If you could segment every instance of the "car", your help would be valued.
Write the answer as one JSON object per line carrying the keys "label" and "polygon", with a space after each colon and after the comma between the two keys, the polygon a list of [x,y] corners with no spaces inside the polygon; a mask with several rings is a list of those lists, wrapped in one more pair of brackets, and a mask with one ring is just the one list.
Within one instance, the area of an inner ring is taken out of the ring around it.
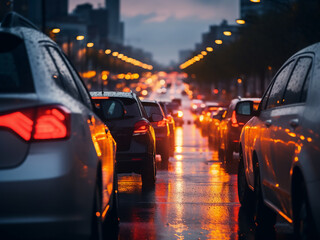
{"label": "car", "polygon": [[191,102],[191,112],[195,114],[201,114],[202,111],[205,107],[206,106],[204,102],[200,99],[192,99]]}
{"label": "car", "polygon": [[184,114],[181,108],[178,103],[174,102],[171,102],[166,105],[166,106],[169,112],[173,118],[176,126],[181,126],[185,123],[184,122],[183,118]]}
{"label": "car", "polygon": [[227,108],[220,107],[217,111],[212,112],[211,115],[208,127],[208,143],[209,147],[214,147],[212,148],[217,149],[220,144],[220,136],[219,138],[220,125],[221,121],[225,116]]}
{"label": "car", "polygon": [[99,114],[101,118],[109,128],[112,135],[117,143],[117,153],[116,157],[117,161],[117,173],[133,173],[141,174],[142,185],[147,188],[155,186],[156,176],[156,168],[155,155],[156,151],[155,142],[155,132],[149,120],[153,118],[149,118],[139,98],[134,92],[125,92],[105,91],[103,92],[90,92],[93,102],[99,110]]}
{"label": "car", "polygon": [[237,164],[237,163],[233,158],[233,152],[239,152],[239,143],[240,135],[242,128],[247,121],[250,120],[251,116],[245,114],[251,110],[248,107],[248,103],[252,103],[253,110],[257,110],[261,99],[259,98],[243,98],[239,97],[232,100],[227,110],[225,117],[221,120],[219,129],[220,143],[218,151],[219,155],[219,159],[223,162],[230,165]]}
{"label": "car", "polygon": [[104,223],[109,223],[115,226],[118,222],[117,212],[118,196],[115,154],[116,144],[109,130],[96,114],[88,92],[77,72],[54,41],[36,29],[34,25],[26,19],[13,12],[7,15],[0,27],[0,150],[1,157],[0,164],[0,226],[1,238],[63,239],[67,238],[100,239]]}
{"label": "car", "polygon": [[169,112],[167,108],[167,106],[169,103],[170,102],[163,101],[159,101],[160,106],[161,106],[166,118],[168,121],[170,133],[170,156],[174,156],[175,144],[175,123],[174,119]]}
{"label": "car", "polygon": [[238,192],[240,203],[244,206],[256,206],[254,214],[258,225],[273,225],[275,221],[275,213],[279,214],[293,226],[296,239],[320,239],[320,215],[319,200],[320,178],[320,165],[319,161],[320,155],[320,128],[320,113],[319,109],[320,101],[319,89],[320,81],[319,77],[320,71],[320,42],[298,52],[288,59],[276,74],[263,97],[257,112],[250,112],[253,117],[243,128],[240,139],[240,155],[238,175]]}
{"label": "car", "polygon": [[204,136],[208,136],[208,128],[209,122],[211,118],[211,114],[219,110],[220,106],[217,102],[208,102],[207,101],[206,106],[203,110],[200,116],[199,117],[199,122],[201,130],[201,134]]}
{"label": "car", "polygon": [[153,100],[143,100],[142,103],[148,115],[148,118],[153,118],[153,119],[157,118],[157,121],[152,121],[152,125],[155,131],[156,141],[156,152],[161,155],[161,158],[162,162],[167,163],[169,159],[170,155],[170,132],[169,123],[167,119],[166,120],[165,115],[160,105],[157,101]]}

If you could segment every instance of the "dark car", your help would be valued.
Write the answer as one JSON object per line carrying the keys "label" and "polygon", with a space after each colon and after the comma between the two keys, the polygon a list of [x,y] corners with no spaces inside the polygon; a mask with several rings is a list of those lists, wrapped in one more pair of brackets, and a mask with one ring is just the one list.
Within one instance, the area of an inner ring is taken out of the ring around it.
{"label": "dark car", "polygon": [[161,106],[166,118],[168,121],[170,133],[170,156],[172,156],[174,155],[175,143],[175,123],[174,119],[169,112],[167,106],[169,103],[170,102],[161,101],[159,102]]}
{"label": "dark car", "polygon": [[247,121],[252,117],[246,114],[251,111],[248,107],[248,102],[251,102],[254,110],[257,110],[261,99],[259,98],[242,98],[238,97],[240,98],[233,99],[228,107],[227,112],[225,116],[222,120],[220,124],[219,134],[220,136],[219,157],[223,162],[228,163],[234,163],[233,158],[233,152],[239,152],[239,141],[240,135],[242,128]]}
{"label": "dark car", "polygon": [[180,106],[177,102],[171,102],[166,105],[168,111],[174,119],[176,127],[177,126],[181,126],[185,123],[184,122],[183,118],[184,114]]}
{"label": "dark car", "polygon": [[226,111],[226,108],[221,107],[216,111],[212,112],[208,126],[208,143],[209,147],[213,147],[215,150],[220,144],[220,138],[219,134],[220,128],[220,124],[225,115]]}
{"label": "dark car", "polygon": [[114,223],[118,223],[117,210],[117,176],[115,172],[115,155],[116,145],[108,129],[96,114],[85,86],[75,70],[65,56],[56,43],[36,29],[29,21],[14,13],[10,13],[4,20],[0,28],[0,175],[0,227],[1,239],[29,238],[34,239],[87,239],[95,237],[101,239],[101,226],[104,220],[110,220]]}
{"label": "dark car", "polygon": [[147,113],[149,118],[152,118],[157,117],[159,121],[154,121],[153,120],[152,125],[155,131],[156,139],[156,145],[157,153],[161,155],[161,158],[164,163],[168,162],[168,161],[170,154],[169,148],[170,140],[170,131],[168,121],[165,117],[164,113],[160,105],[157,101],[145,100],[143,100],[142,103]]}
{"label": "dark car", "polygon": [[272,226],[275,222],[277,213],[292,224],[295,233],[294,239],[320,239],[320,206],[319,202],[320,176],[320,97],[319,93],[320,85],[320,42],[302,50],[295,54],[286,61],[275,76],[264,95],[257,112],[246,113],[253,117],[243,128],[240,140],[240,157],[238,175],[238,188],[239,200],[243,207],[254,210],[255,218],[257,225],[263,225]]}
{"label": "dark car", "polygon": [[155,135],[154,130],[149,120],[148,116],[143,107],[140,100],[135,93],[129,92],[91,92],[92,99],[98,110],[100,116],[109,128],[111,133],[117,144],[117,153],[116,157],[117,161],[117,173],[129,173],[133,172],[141,174],[143,186],[152,187],[155,185],[156,166],[155,161]]}

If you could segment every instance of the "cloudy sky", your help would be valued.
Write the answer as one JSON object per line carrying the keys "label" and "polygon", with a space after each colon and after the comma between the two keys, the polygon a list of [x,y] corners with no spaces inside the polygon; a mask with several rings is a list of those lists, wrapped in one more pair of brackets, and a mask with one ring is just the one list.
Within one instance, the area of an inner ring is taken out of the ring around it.
{"label": "cloudy sky", "polygon": [[[178,51],[184,49],[193,49],[195,44],[201,41],[201,34],[208,31],[211,24],[220,24],[224,18],[232,25],[239,15],[239,0],[121,0],[121,18],[125,23],[125,44],[141,48],[147,51],[152,52],[155,60],[160,63],[167,64],[171,61],[178,61]],[[72,11],[77,4],[88,2],[92,3],[95,7],[104,6],[104,0],[69,0],[69,10]]]}

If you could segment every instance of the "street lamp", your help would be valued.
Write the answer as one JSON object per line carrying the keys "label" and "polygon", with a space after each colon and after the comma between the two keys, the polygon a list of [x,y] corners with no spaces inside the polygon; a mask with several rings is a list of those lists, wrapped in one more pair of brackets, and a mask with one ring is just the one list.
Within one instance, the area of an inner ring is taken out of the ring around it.
{"label": "street lamp", "polygon": [[237,19],[236,22],[236,23],[240,25],[244,25],[246,23],[245,20],[241,19]]}
{"label": "street lamp", "polygon": [[215,39],[215,43],[219,45],[221,45],[223,43],[222,40],[218,40],[220,39],[216,40]]}
{"label": "street lamp", "polygon": [[57,28],[55,28],[51,30],[53,34],[54,33],[55,34],[60,33],[61,29]]}
{"label": "street lamp", "polygon": [[77,37],[76,35],[76,40],[80,41],[84,40],[85,37],[82,35],[78,35]]}
{"label": "street lamp", "polygon": [[107,55],[111,53],[111,50],[110,49],[106,49],[105,51],[105,55],[106,53]]}
{"label": "street lamp", "polygon": [[259,0],[249,0],[254,3],[259,3],[261,1]]}
{"label": "street lamp", "polygon": [[93,42],[89,42],[88,44],[87,42],[87,47],[90,48],[94,46],[94,43]]}
{"label": "street lamp", "polygon": [[231,31],[225,31],[222,33],[226,36],[231,36],[232,35]]}
{"label": "street lamp", "polygon": [[212,52],[213,50],[213,48],[212,47],[208,47],[205,49],[209,52]]}

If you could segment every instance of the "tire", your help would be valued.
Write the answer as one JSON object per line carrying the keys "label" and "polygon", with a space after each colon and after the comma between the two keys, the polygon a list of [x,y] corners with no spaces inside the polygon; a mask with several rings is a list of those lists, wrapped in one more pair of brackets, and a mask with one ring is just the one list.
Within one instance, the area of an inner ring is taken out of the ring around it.
{"label": "tire", "polygon": [[142,179],[142,183],[143,187],[152,188],[155,186],[156,172],[156,166],[155,159],[155,155],[153,154],[152,156],[146,164],[142,171],[141,177]]}
{"label": "tire", "polygon": [[90,240],[102,240],[103,238],[103,230],[101,214],[102,214],[101,203],[102,201],[101,196],[101,192],[99,187],[98,184],[96,184],[94,196],[94,203],[92,215],[91,232]]}
{"label": "tire", "polygon": [[299,196],[293,196],[296,198],[294,202],[296,203],[293,210],[294,214],[294,231],[295,239],[303,240],[308,239],[319,239],[319,237],[316,231],[315,223],[314,222],[311,211],[305,187],[306,186],[302,183],[299,187]]}
{"label": "tire", "polygon": [[255,197],[254,193],[248,186],[248,184],[246,178],[244,164],[243,157],[242,153],[240,153],[240,157],[238,169],[238,175],[237,179],[238,183],[238,197],[242,207],[246,209],[251,207],[255,200],[254,197]]}
{"label": "tire", "polygon": [[263,199],[263,195],[261,185],[261,181],[259,169],[258,164],[256,164],[254,173],[255,177],[254,194],[255,192],[255,208],[254,217],[257,227],[260,231],[270,230],[274,231],[274,226],[276,222],[276,213],[266,206]]}

